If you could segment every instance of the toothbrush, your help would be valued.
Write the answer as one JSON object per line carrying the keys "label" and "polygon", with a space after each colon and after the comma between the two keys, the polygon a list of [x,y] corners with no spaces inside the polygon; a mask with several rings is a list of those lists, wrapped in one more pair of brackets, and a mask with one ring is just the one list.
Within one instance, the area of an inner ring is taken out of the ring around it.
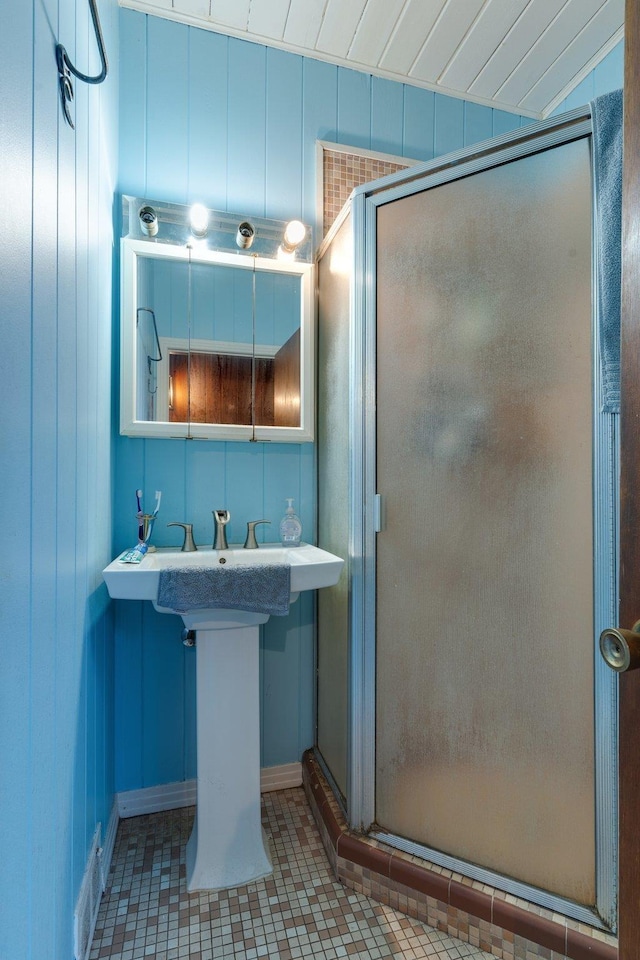
{"label": "toothbrush", "polygon": [[[142,492],[141,488],[136,490],[136,495],[138,511],[137,516],[141,522],[143,512],[142,507]],[[143,538],[144,533],[143,526],[142,522],[139,523],[138,538],[139,542],[141,542]]]}
{"label": "toothbrush", "polygon": [[160,507],[161,500],[162,496],[162,491],[155,491],[155,507],[153,515],[154,518],[157,517]]}

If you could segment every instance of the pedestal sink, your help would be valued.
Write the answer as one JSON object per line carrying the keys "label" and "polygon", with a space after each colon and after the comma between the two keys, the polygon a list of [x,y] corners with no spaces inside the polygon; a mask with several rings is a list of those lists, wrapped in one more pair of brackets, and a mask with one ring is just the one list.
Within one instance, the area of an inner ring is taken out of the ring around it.
{"label": "pedestal sink", "polygon": [[[189,891],[242,886],[273,871],[260,822],[259,626],[268,620],[268,614],[220,607],[179,611],[186,627],[196,631],[197,679],[197,809],[193,830],[187,846],[187,886]],[[158,606],[158,589],[161,570],[194,566],[214,569],[224,562],[226,571],[249,564],[291,564],[291,603],[297,599],[299,592],[337,584],[344,560],[306,543],[292,549],[267,544],[254,551],[235,547],[221,551],[201,549],[192,554],[164,548],[147,554],[140,564],[124,564],[115,559],[103,572],[110,596],[117,599],[151,600],[160,612],[177,613],[174,609]]]}

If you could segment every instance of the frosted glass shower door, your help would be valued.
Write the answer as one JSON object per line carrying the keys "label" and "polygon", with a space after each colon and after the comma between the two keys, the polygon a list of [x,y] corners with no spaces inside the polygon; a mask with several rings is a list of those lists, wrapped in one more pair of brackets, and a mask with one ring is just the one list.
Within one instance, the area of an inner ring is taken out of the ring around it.
{"label": "frosted glass shower door", "polygon": [[386,523],[376,542],[376,822],[384,830],[587,906],[595,903],[594,685],[592,415],[591,199],[589,143],[582,139],[377,206],[377,488],[385,503]]}

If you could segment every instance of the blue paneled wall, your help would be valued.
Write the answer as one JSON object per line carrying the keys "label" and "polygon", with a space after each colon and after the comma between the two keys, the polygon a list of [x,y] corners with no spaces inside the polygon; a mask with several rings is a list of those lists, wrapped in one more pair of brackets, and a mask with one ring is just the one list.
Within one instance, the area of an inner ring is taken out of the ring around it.
{"label": "blue paneled wall", "polygon": [[0,957],[7,960],[69,960],[73,955],[73,912],[96,825],[101,822],[103,840],[113,797],[113,613],[100,574],[112,551],[111,507],[112,437],[111,387],[113,204],[117,158],[118,9],[115,0],[101,0],[100,8],[112,69],[106,84],[96,88],[77,83],[74,104],[75,132],[62,121],[53,43],[60,38],[75,63],[91,64],[94,52],[88,4],[69,0],[44,0],[38,3],[4,4],[0,42],[3,103],[0,120],[0,249],[3,411],[2,415],[0,524],[3,536],[0,584]]}
{"label": "blue paneled wall", "polygon": [[[182,203],[197,201],[247,217],[299,218],[316,225],[316,140],[322,139],[424,160],[521,125],[519,117],[246,42],[128,11],[122,11],[120,191]],[[212,542],[212,508],[226,507],[232,512],[231,539],[243,541],[246,520],[267,517],[273,522],[264,539],[275,539],[286,496],[294,496],[309,541],[315,537],[315,466],[313,445],[266,444],[118,439],[115,502],[115,549],[130,545],[135,529],[135,488],[141,485],[149,499],[157,487],[163,490],[162,519],[192,521],[197,543]],[[121,603],[117,609],[116,714],[117,734],[116,789],[125,790],[194,777],[194,651],[182,647],[180,618],[156,614],[149,604]],[[262,647],[262,765],[269,766],[295,761],[314,740],[314,612],[312,598],[303,594],[287,618],[272,618],[264,628]],[[179,536],[159,523],[155,539],[158,544],[179,543]]]}

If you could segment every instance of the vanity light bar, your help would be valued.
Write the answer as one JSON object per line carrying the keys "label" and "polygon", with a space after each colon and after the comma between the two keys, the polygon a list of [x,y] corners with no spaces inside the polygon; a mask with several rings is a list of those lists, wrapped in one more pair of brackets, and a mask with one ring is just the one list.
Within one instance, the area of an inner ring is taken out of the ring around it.
{"label": "vanity light bar", "polygon": [[284,256],[304,262],[313,262],[312,229],[298,220],[286,221],[252,217],[249,221],[246,217],[209,209],[202,204],[186,205],[122,195],[123,236],[157,243],[192,244],[202,245],[209,249],[236,253],[251,247],[251,253],[273,259]]}

